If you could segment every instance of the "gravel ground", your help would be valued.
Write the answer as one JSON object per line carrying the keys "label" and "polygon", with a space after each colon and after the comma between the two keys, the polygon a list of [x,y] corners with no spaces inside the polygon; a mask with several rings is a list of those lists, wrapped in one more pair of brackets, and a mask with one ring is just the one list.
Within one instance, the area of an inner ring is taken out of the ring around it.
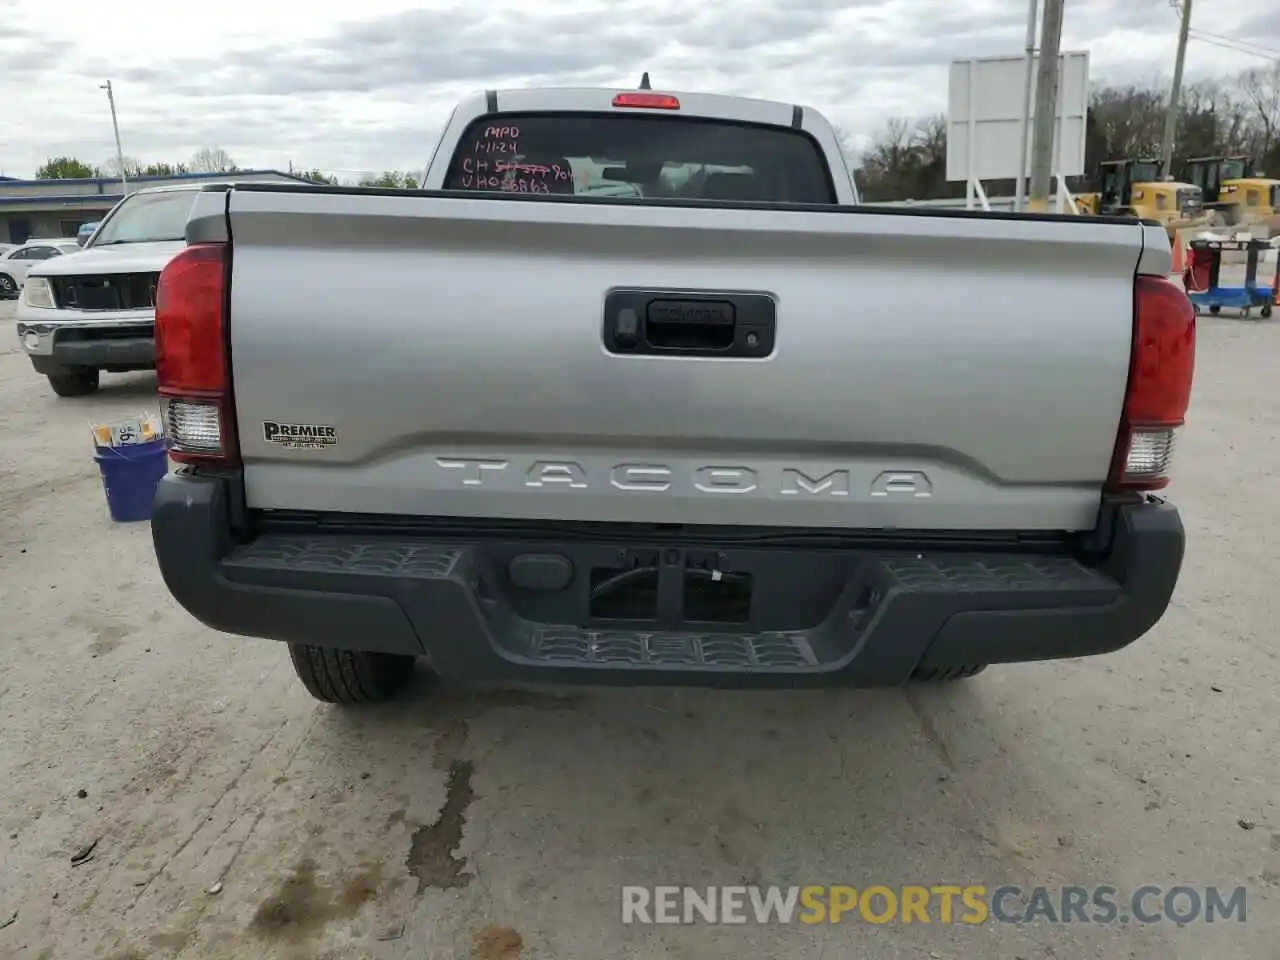
{"label": "gravel ground", "polygon": [[[1280,417],[1273,388],[1280,365],[1280,323],[1204,318],[1195,401],[1170,496],[1183,508],[1190,548],[1174,607],[1152,634],[1121,654],[1086,661],[1001,667],[950,689],[760,693],[646,690],[439,693],[423,680],[396,704],[352,713],[315,704],[294,678],[282,645],[219,635],[195,623],[164,591],[144,525],[111,525],[89,450],[88,420],[153,406],[153,376],[107,376],[97,397],[58,400],[17,351],[7,306],[0,306],[0,940],[0,956],[23,960],[181,958],[467,958],[471,960],[801,958],[1273,958],[1280,933],[1280,817],[1275,574],[1280,536]],[[885,925],[622,926],[622,884],[1108,884],[1129,892],[1143,884],[1248,887],[1245,923]]]}

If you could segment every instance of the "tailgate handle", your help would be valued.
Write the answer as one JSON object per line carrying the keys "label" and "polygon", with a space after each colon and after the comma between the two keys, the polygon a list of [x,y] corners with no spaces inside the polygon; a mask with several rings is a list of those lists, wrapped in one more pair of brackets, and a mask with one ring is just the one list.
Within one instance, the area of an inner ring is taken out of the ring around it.
{"label": "tailgate handle", "polygon": [[720,353],[733,346],[736,319],[733,304],[725,302],[675,300],[653,300],[647,306],[644,337],[651,346],[673,350]]}
{"label": "tailgate handle", "polygon": [[605,346],[611,353],[637,355],[707,356],[722,358],[758,358],[770,355],[774,344],[776,309],[772,298],[763,294],[693,294],[638,290],[613,290],[606,297],[604,332]]}

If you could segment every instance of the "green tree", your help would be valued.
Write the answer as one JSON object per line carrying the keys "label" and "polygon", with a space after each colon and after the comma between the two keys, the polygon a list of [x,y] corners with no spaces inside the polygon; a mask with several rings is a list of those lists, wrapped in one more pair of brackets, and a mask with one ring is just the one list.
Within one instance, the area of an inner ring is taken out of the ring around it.
{"label": "green tree", "polygon": [[300,172],[296,174],[303,179],[316,184],[334,185],[338,185],[339,181],[336,176],[329,175],[324,173],[318,169],[313,169],[309,171]]}
{"label": "green tree", "polygon": [[89,178],[96,176],[95,169],[76,158],[63,156],[49,159],[36,171],[35,178],[43,180]]}
{"label": "green tree", "polygon": [[404,171],[385,171],[374,177],[364,177],[359,182],[359,186],[399,189],[417,189],[419,180],[415,174]]}
{"label": "green tree", "polygon": [[189,172],[188,166],[183,163],[156,162],[142,165],[138,171],[138,175],[145,176],[160,176],[165,177],[181,175]]}

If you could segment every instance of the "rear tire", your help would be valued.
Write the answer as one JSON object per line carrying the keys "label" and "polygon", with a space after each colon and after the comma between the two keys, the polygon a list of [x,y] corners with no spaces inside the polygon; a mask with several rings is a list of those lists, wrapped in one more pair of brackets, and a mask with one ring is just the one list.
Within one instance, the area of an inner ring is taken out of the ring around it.
{"label": "rear tire", "polygon": [[47,378],[55,394],[61,397],[71,397],[88,395],[96,392],[99,386],[100,375],[98,369],[79,369],[57,374],[48,374]]}
{"label": "rear tire", "polygon": [[913,682],[935,683],[948,682],[970,678],[984,671],[988,665],[984,664],[925,668],[916,669],[910,677]]}
{"label": "rear tire", "polygon": [[0,273],[0,299],[16,298],[18,292],[18,288],[16,282],[12,277],[5,273]]}
{"label": "rear tire", "polygon": [[348,650],[310,645],[289,643],[289,652],[296,673],[311,695],[322,702],[342,704],[376,703],[387,700],[405,686],[413,677],[415,658],[411,656]]}

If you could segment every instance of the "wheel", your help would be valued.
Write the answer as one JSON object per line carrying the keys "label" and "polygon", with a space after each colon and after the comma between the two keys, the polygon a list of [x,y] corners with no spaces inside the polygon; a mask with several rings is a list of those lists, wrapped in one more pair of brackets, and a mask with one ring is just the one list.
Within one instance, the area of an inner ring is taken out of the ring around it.
{"label": "wheel", "polygon": [[72,370],[63,373],[47,375],[51,387],[58,396],[67,397],[84,396],[95,392],[99,386],[99,371],[93,368]]}
{"label": "wheel", "polygon": [[1221,307],[1218,305],[1213,305],[1209,307],[1210,313],[1217,316],[1220,312]]}
{"label": "wheel", "polygon": [[929,683],[946,682],[970,678],[982,672],[987,668],[986,664],[927,668],[918,668],[911,676],[911,680],[915,682],[925,682]]}
{"label": "wheel", "polygon": [[5,273],[0,273],[0,298],[11,298],[17,295],[18,288],[16,283],[12,277]]}
{"label": "wheel", "polygon": [[290,643],[289,652],[296,673],[312,696],[323,702],[343,704],[373,703],[387,700],[407,684],[412,678],[415,658],[411,656],[357,651]]}
{"label": "wheel", "polygon": [[1260,311],[1260,315],[1263,319],[1267,319],[1271,317],[1273,313],[1273,304],[1269,302],[1262,304]]}

